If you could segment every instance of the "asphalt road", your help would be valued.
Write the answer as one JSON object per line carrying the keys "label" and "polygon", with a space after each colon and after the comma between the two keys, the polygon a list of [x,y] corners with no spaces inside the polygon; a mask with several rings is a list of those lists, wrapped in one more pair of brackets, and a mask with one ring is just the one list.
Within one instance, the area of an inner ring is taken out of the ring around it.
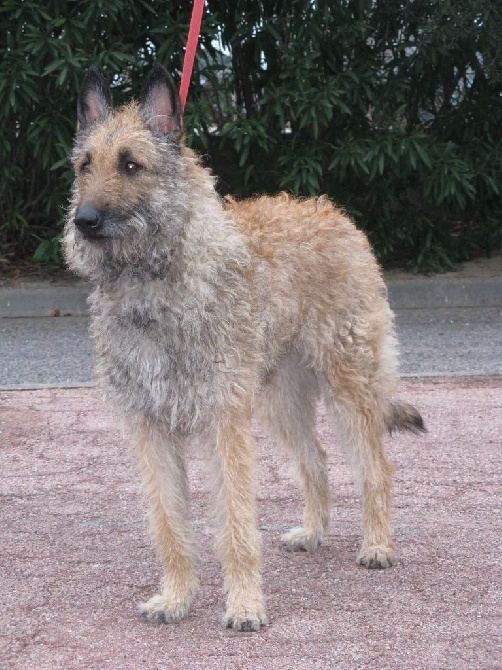
{"label": "asphalt road", "polygon": [[[396,309],[396,321],[401,353],[401,371],[404,376],[502,374],[502,307],[438,307],[430,308]],[[46,385],[65,386],[86,385],[92,382],[92,354],[88,334],[88,318],[84,316],[41,317],[0,318],[0,388],[38,387]]]}

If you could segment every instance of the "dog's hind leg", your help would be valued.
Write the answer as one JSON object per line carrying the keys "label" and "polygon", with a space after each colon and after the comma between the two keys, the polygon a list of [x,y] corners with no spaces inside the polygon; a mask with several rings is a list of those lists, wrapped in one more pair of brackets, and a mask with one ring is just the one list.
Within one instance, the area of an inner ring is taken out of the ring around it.
{"label": "dog's hind leg", "polygon": [[218,515],[221,527],[216,543],[216,549],[223,565],[225,590],[227,594],[227,607],[223,622],[226,627],[241,631],[257,631],[268,622],[262,593],[260,569],[261,565],[261,538],[257,523],[254,485],[256,446],[251,430],[251,402],[243,402],[222,412],[218,418],[215,437],[215,489]]}
{"label": "dog's hind leg", "polygon": [[355,347],[353,352],[331,352],[326,355],[324,370],[326,381],[325,389],[326,403],[332,409],[350,458],[355,469],[362,496],[363,518],[363,542],[357,563],[370,568],[386,568],[397,562],[392,541],[390,516],[393,467],[386,457],[383,442],[386,400],[385,395],[386,382],[385,371],[379,376],[372,371],[376,366],[368,347],[362,355]]}
{"label": "dog's hind leg", "polygon": [[315,429],[315,416],[318,393],[318,384],[313,370],[301,364],[299,356],[290,354],[281,361],[281,365],[265,386],[257,403],[257,413],[265,428],[270,432],[273,437],[286,446],[294,458],[305,498],[305,504],[302,527],[293,528],[282,537],[287,549],[313,551],[320,545],[329,525],[330,507],[330,496],[326,454],[318,439]]}
{"label": "dog's hind leg", "polygon": [[189,503],[187,475],[184,461],[183,444],[164,434],[162,430],[149,426],[138,429],[136,441],[145,487],[150,503],[150,524],[164,567],[161,593],[154,596],[140,606],[142,617],[147,621],[158,623],[176,623],[186,617],[198,585],[194,560],[193,535],[189,517]]}

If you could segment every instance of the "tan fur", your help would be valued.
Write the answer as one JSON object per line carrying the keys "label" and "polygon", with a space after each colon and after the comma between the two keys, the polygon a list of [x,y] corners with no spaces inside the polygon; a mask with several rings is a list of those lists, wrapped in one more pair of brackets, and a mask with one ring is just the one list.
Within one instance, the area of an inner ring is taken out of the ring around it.
{"label": "tan fur", "polygon": [[[191,151],[179,144],[181,122],[172,106],[176,94],[167,74],[157,69],[141,107],[134,103],[113,112],[95,72],[83,87],[79,129],[73,159],[77,175],[63,241],[69,266],[95,284],[91,298],[92,334],[97,354],[96,374],[107,398],[122,416],[135,442],[150,503],[151,526],[165,569],[161,592],[141,607],[145,620],[175,622],[186,617],[198,584],[189,511],[184,445],[193,438],[204,443],[213,466],[216,507],[220,529],[215,546],[223,566],[227,605],[224,623],[238,630],[259,630],[267,621],[261,585],[261,542],[256,519],[254,484],[255,447],[250,425],[253,410],[272,435],[289,449],[296,463],[306,501],[302,525],[283,536],[287,549],[313,551],[321,544],[328,528],[330,503],[327,456],[315,433],[315,409],[321,396],[338,426],[340,438],[355,468],[362,494],[364,534],[358,564],[385,569],[396,561],[390,523],[392,468],[384,453],[383,436],[386,428],[424,429],[417,410],[393,399],[397,380],[396,344],[385,285],[365,235],[326,198],[299,200],[283,194],[237,202],[229,197],[223,207],[213,188],[213,180]],[[86,232],[81,211],[99,213],[100,236]],[[130,176],[123,168],[123,151],[141,167]]]}
{"label": "tan fur", "polygon": [[[165,570],[161,595],[154,597],[142,606],[143,615],[147,620],[177,623],[186,617],[198,586],[198,582],[193,559],[193,534],[187,515],[189,503],[187,477],[183,458],[182,445],[170,440],[168,436],[157,435],[154,430],[136,437],[139,459],[146,491],[150,500],[150,524]],[[166,443],[170,446],[166,450]]]}

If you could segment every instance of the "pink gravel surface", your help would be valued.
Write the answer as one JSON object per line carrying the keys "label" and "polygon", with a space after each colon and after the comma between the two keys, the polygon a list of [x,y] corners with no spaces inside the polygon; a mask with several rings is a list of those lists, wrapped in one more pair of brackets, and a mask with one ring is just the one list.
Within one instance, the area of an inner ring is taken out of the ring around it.
{"label": "pink gravel surface", "polygon": [[[426,436],[400,435],[388,439],[388,450],[396,467],[395,494],[395,540],[401,562],[389,571],[367,571],[354,562],[360,539],[360,503],[349,469],[337,448],[330,449],[330,473],[333,489],[332,528],[323,547],[313,554],[285,552],[279,536],[301,518],[301,497],[282,452],[256,431],[260,452],[259,485],[259,514],[264,543],[263,575],[271,625],[259,633],[235,633],[221,628],[223,601],[221,571],[212,551],[213,537],[205,485],[203,452],[195,449],[190,457],[193,515],[200,552],[201,589],[187,620],[177,625],[148,625],[139,618],[136,604],[156,592],[161,571],[149,537],[134,456],[93,389],[4,392],[0,394],[0,502],[1,506],[0,569],[0,670],[51,669],[121,670],[187,668],[260,670],[300,668],[469,670],[502,668],[500,577],[501,511],[502,377],[403,380],[400,394],[421,409],[430,432]],[[325,446],[337,442],[321,409],[318,427]]]}

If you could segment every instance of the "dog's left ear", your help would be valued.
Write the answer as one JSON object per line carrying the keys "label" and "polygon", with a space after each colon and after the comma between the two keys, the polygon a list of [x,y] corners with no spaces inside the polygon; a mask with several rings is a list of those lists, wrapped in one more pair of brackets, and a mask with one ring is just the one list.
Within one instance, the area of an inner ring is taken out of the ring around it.
{"label": "dog's left ear", "polygon": [[142,116],[153,132],[167,136],[179,143],[182,135],[182,120],[181,105],[177,89],[172,78],[164,67],[156,63],[147,77],[143,89],[140,110]]}

